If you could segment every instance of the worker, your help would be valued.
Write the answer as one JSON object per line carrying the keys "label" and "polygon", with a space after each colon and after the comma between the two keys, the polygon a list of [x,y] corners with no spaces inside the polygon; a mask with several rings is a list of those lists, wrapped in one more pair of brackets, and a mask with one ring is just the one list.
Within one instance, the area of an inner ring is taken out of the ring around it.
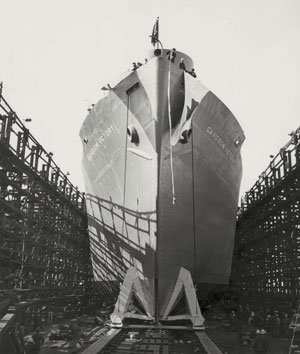
{"label": "worker", "polygon": [[289,317],[288,313],[284,313],[284,317],[282,321],[282,332],[283,336],[286,336],[288,333],[290,321],[291,321]]}
{"label": "worker", "polygon": [[270,319],[270,327],[268,332],[273,336],[275,336],[276,324],[275,317],[274,313],[272,313]]}
{"label": "worker", "polygon": [[235,312],[236,311],[232,311],[230,317],[230,323],[233,329],[235,329],[237,324],[237,318]]}
{"label": "worker", "polygon": [[136,63],[134,62],[132,63],[133,65],[132,71],[136,71],[138,67]]}
{"label": "worker", "polygon": [[37,350],[36,346],[33,339],[32,338],[31,336],[27,341],[25,345],[25,354],[36,354],[38,353]]}
{"label": "worker", "polygon": [[38,354],[40,350],[43,343],[44,343],[44,339],[42,335],[40,333],[40,329],[38,326],[32,336],[32,338],[36,347],[37,351],[35,352]]}
{"label": "worker", "polygon": [[25,345],[24,336],[25,327],[23,325],[19,325],[18,334],[20,342],[22,347],[24,348]]}
{"label": "worker", "polygon": [[180,59],[179,68],[185,71],[186,69],[185,65],[184,60],[183,58]]}
{"label": "worker", "polygon": [[250,326],[255,324],[255,312],[251,311],[250,314],[249,318],[248,319],[248,323]]}
{"label": "worker", "polygon": [[196,72],[195,74],[195,70],[193,67],[190,72],[189,70],[188,73],[195,78],[197,77]]}
{"label": "worker", "polygon": [[255,335],[254,339],[252,343],[252,348],[254,351],[254,343],[258,342],[257,341],[257,339],[261,334],[261,330],[259,329],[257,329]]}
{"label": "worker", "polygon": [[258,330],[256,330],[256,337],[261,334],[261,332],[258,328]]}
{"label": "worker", "polygon": [[266,332],[263,328],[256,336],[253,343],[253,349],[254,353],[260,354],[264,354],[267,353],[269,347],[269,343]]}
{"label": "worker", "polygon": [[270,332],[272,327],[272,318],[270,314],[268,314],[265,321],[265,325],[268,331]]}
{"label": "worker", "polygon": [[17,327],[15,327],[10,333],[10,337],[12,345],[14,349],[14,353],[18,354],[22,354],[24,351],[24,346],[21,342],[19,337],[19,333],[17,329]]}
{"label": "worker", "polygon": [[278,311],[275,311],[275,315],[274,324],[275,328],[274,332],[275,336],[279,337],[281,326],[281,322]]}
{"label": "worker", "polygon": [[175,62],[176,54],[176,50],[174,47],[172,50],[167,52],[167,59],[174,63]]}
{"label": "worker", "polygon": [[91,104],[89,108],[88,109],[89,114],[90,113],[95,105],[96,104]]}

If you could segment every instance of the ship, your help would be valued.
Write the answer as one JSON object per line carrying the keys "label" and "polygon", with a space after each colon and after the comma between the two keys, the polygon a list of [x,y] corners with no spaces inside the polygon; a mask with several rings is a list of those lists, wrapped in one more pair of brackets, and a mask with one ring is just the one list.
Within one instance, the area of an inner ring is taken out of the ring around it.
{"label": "ship", "polygon": [[151,37],[153,48],[147,52],[145,63],[136,65],[115,85],[105,87],[107,94],[92,106],[79,132],[83,148],[82,168],[85,186],[91,256],[95,281],[103,291],[117,297],[114,311],[111,318],[114,325],[121,326],[130,319],[160,323],[171,321],[190,320],[194,327],[202,327],[204,319],[199,306],[197,290],[203,284],[225,284],[229,282],[236,223],[236,216],[242,172],[241,148],[245,137],[240,125],[228,107],[196,78],[193,61],[189,56],[175,49],[164,49],[158,38],[158,24],[157,19]]}

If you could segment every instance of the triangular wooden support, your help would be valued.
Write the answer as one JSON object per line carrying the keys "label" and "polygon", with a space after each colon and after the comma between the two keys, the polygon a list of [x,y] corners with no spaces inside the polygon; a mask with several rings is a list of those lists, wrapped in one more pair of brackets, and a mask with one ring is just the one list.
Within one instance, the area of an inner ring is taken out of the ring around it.
{"label": "triangular wooden support", "polygon": [[[180,320],[191,320],[194,329],[203,330],[204,328],[204,318],[202,315],[201,311],[196,294],[191,275],[189,271],[182,267],[180,270],[177,281],[175,287],[171,296],[167,307],[161,320],[169,321]],[[181,299],[182,295],[186,297],[186,313],[178,315],[172,315],[172,312]]]}
{"label": "triangular wooden support", "polygon": [[[122,327],[124,318],[130,318],[144,320],[153,320],[152,312],[147,301],[145,296],[143,290],[137,269],[135,267],[128,269],[126,274],[122,285],[120,291],[114,310],[110,317],[111,319],[111,327]],[[138,300],[139,306],[142,310],[141,312],[134,304],[134,300]]]}

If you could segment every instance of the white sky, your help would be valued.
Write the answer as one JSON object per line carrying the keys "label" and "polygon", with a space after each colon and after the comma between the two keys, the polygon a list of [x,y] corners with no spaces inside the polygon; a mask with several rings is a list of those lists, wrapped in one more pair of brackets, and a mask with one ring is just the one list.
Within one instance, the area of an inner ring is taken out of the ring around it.
{"label": "white sky", "polygon": [[239,121],[246,135],[246,140],[242,149],[244,170],[241,195],[250,189],[270,161],[269,154],[275,154],[288,141],[288,133],[300,126],[300,0],[94,0],[0,0],[0,79],[4,84],[4,96],[20,118],[32,118],[32,123],[26,123],[31,132],[46,150],[54,152],[54,159],[64,172],[70,171],[70,181],[84,191],[81,170],[81,143],[78,134],[90,103],[96,102],[102,95],[101,87],[131,67],[132,61],[143,61],[145,51],[151,48],[149,36],[156,18],[160,16],[160,38],[165,48],[173,47],[191,56],[199,79],[227,105]]}

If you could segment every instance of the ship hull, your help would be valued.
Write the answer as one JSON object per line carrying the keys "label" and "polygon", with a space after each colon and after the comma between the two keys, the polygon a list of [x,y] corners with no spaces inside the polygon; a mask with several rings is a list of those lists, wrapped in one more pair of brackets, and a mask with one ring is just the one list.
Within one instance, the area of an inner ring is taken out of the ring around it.
{"label": "ship hull", "polygon": [[[227,107],[198,81],[178,68],[178,62],[172,63],[162,53],[162,57],[154,57],[145,65],[126,77],[103,99],[98,102],[86,119],[80,133],[83,144],[83,158],[82,162],[85,184],[92,260],[95,278],[105,291],[118,293],[118,283],[122,281],[127,270],[133,266],[137,269],[144,293],[152,315],[161,316],[165,311],[181,267],[188,269],[196,283],[227,283],[230,272],[235,226],[235,220],[242,169],[240,150],[244,136],[239,124]],[[192,67],[192,61],[182,54],[188,67]]]}

